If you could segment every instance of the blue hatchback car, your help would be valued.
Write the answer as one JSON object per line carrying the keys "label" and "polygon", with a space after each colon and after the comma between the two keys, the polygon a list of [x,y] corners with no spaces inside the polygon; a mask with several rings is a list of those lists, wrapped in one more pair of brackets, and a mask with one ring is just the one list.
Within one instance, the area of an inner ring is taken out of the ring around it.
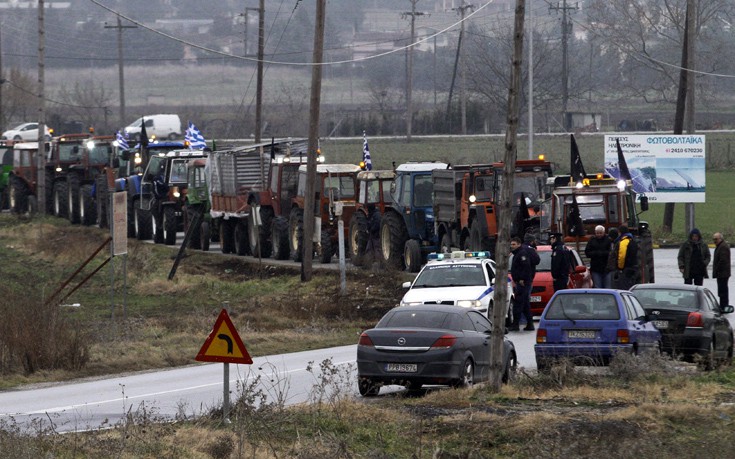
{"label": "blue hatchback car", "polygon": [[660,352],[662,336],[647,316],[639,301],[628,291],[608,289],[570,289],[556,292],[545,308],[538,325],[535,348],[537,367],[540,372],[548,370],[555,361],[564,358],[569,359],[577,365],[607,365],[614,356],[620,352],[638,355],[647,352]]}

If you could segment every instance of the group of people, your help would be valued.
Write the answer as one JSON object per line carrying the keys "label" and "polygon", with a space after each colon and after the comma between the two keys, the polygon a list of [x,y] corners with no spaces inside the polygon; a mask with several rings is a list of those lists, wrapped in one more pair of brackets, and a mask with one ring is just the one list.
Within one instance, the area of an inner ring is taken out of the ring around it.
{"label": "group of people", "polygon": [[[626,224],[606,231],[605,226],[599,225],[595,229],[595,236],[588,241],[585,250],[585,255],[590,261],[590,270],[594,286],[598,288],[610,288],[627,290],[638,281],[638,245]],[[715,245],[714,256],[711,257],[708,245],[703,241],[699,230],[695,228],[690,232],[688,240],[681,245],[678,255],[678,266],[686,284],[703,285],[703,279],[708,277],[707,267],[712,260],[712,275],[717,281],[718,294],[721,305],[729,305],[729,295],[728,282],[731,275],[730,247],[719,232],[713,234],[713,241]],[[520,329],[521,316],[525,317],[527,331],[535,330],[530,309],[530,295],[536,267],[540,261],[533,240],[522,241],[516,237],[511,240],[511,249],[513,257],[510,273],[515,285],[514,320],[508,330],[515,331]],[[548,237],[552,248],[551,263],[551,274],[553,279],[554,291],[566,289],[572,267],[570,252],[565,245],[561,234],[553,233]]]}

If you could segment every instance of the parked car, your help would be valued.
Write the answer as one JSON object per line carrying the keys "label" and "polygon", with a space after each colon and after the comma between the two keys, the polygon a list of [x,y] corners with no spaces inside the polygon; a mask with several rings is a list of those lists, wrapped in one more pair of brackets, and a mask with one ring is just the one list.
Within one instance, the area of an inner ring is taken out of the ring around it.
{"label": "parked car", "polygon": [[[433,253],[428,255],[428,262],[421,270],[413,282],[405,282],[402,286],[408,290],[399,304],[403,306],[412,306],[428,304],[452,304],[475,309],[491,318],[494,301],[495,269],[495,262],[490,257],[490,252],[472,252],[456,251],[451,253]],[[509,287],[507,323],[512,322],[513,299],[512,290]]]}
{"label": "parked car", "polygon": [[[543,245],[536,248],[540,258],[540,262],[536,269],[536,273],[533,283],[530,302],[531,306],[531,311],[534,316],[539,316],[555,292],[553,286],[553,279],[551,275],[551,257],[552,251],[550,245]],[[574,249],[570,248],[572,256],[573,271],[569,277],[568,288],[593,288],[593,283],[590,270],[583,262],[578,252]]]}
{"label": "parked car", "polygon": [[647,352],[660,352],[661,334],[647,317],[643,308],[633,294],[627,291],[607,289],[574,289],[557,291],[543,312],[537,328],[536,343],[534,347],[537,367],[540,372],[547,371],[557,360],[566,358],[578,365],[607,365],[617,353],[626,353],[638,355]]}
{"label": "parked car", "polygon": [[[25,141],[38,141],[38,123],[31,122],[29,123],[24,123],[17,126],[2,133],[0,139],[6,140]],[[45,140],[51,140],[51,130],[45,125],[45,131],[46,135]]]}
{"label": "parked car", "polygon": [[[376,396],[382,385],[391,384],[403,385],[411,391],[419,390],[423,385],[448,385],[462,387],[472,385],[474,382],[489,379],[492,324],[484,315],[473,309],[450,305],[427,305],[411,307],[396,307],[385,314],[375,327],[362,333],[359,339],[357,351],[358,381],[359,391],[362,396]],[[514,344],[504,336],[504,361],[502,381],[509,381],[518,364]]]}
{"label": "parked car", "polygon": [[680,284],[665,285],[661,284],[640,284],[632,287],[631,290],[662,335],[662,350],[676,357],[680,357],[685,360],[701,362],[706,368],[713,369],[718,362],[730,364],[733,358],[733,329],[726,315],[733,312],[734,308],[730,305],[720,306],[716,296],[707,288],[700,286]]}

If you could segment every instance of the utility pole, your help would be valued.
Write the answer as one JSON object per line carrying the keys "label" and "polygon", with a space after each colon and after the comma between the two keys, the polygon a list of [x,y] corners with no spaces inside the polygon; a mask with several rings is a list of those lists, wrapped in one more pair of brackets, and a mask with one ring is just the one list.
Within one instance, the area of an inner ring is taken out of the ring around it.
{"label": "utility pole", "polygon": [[5,81],[3,77],[2,54],[2,39],[1,41],[2,33],[2,27],[0,24],[0,128],[5,128],[4,111],[2,92],[3,85]]}
{"label": "utility pole", "polygon": [[119,121],[119,126],[124,126],[126,121],[125,103],[124,82],[123,46],[122,34],[124,29],[132,29],[138,27],[135,25],[122,25],[119,13],[117,16],[117,25],[111,26],[106,23],[104,28],[109,29],[117,29],[118,37],[117,36],[118,58],[119,93],[120,96],[119,111],[120,120]]}
{"label": "utility pole", "polygon": [[262,118],[263,81],[264,38],[264,28],[265,0],[260,0],[259,7],[258,38],[257,71],[256,96],[255,135],[255,143],[261,143]]}
{"label": "utility pole", "polygon": [[[697,17],[697,2],[693,0],[687,0],[687,8],[689,13],[686,18],[687,22],[686,28],[688,37],[687,42],[687,53],[688,59],[687,66],[686,107],[686,118],[685,116],[687,134],[695,134],[695,73],[694,75],[696,54],[695,45],[695,41]],[[690,202],[685,205],[685,226],[686,234],[688,234],[696,227],[695,222],[695,205]]]}
{"label": "utility pole", "polygon": [[534,76],[533,42],[533,4],[531,0],[528,10],[528,21],[529,25],[528,34],[529,57],[528,72],[528,159],[533,160],[534,144],[534,131],[533,108]]}
{"label": "utility pole", "polygon": [[37,163],[38,167],[37,176],[37,194],[38,212],[42,215],[46,215],[46,189],[45,182],[46,150],[45,146],[46,142],[45,135],[46,128],[45,109],[45,39],[44,20],[45,4],[44,0],[38,0],[38,101],[39,105],[38,122],[38,143],[37,154],[38,158]]}
{"label": "utility pole", "polygon": [[462,38],[465,34],[465,23],[464,21],[467,9],[472,10],[474,9],[474,5],[468,4],[466,6],[464,0],[462,0],[461,6],[453,9],[459,13],[461,18],[460,29],[460,39],[458,42],[458,47],[457,58],[459,62],[460,80],[460,100],[461,122],[462,134],[467,135],[466,110],[466,104],[467,100],[466,95],[466,77],[465,66],[462,43]]}
{"label": "utility pole", "polygon": [[[514,48],[512,61],[508,99],[507,124],[505,139],[505,147],[503,177],[503,185],[500,191],[500,204],[498,208],[498,235],[496,245],[496,279],[506,279],[508,273],[510,248],[512,200],[514,178],[517,155],[517,134],[519,118],[519,96],[521,92],[521,69],[523,57],[524,24],[525,16],[525,0],[516,0],[514,32]],[[496,282],[495,304],[503,306],[494,308],[492,314],[493,332],[491,336],[490,373],[490,381],[491,391],[496,393],[500,391],[502,383],[503,366],[503,342],[505,330],[506,306],[509,294],[507,282]]]}
{"label": "utility pole", "polygon": [[575,6],[567,6],[567,0],[563,0],[561,7],[557,2],[557,7],[550,7],[550,10],[562,11],[562,107],[563,125],[566,131],[569,131],[571,127],[567,121],[568,99],[569,99],[568,88],[568,39],[572,29],[571,23],[568,20],[568,11],[578,9],[578,6],[575,2]]}
{"label": "utility pole", "polygon": [[310,281],[312,277],[313,241],[315,222],[315,189],[317,162],[317,151],[319,144],[320,101],[321,91],[322,67],[324,41],[326,0],[316,0],[316,11],[312,74],[310,104],[309,133],[307,157],[307,177],[305,189],[304,209],[303,254],[301,269],[301,281]]}
{"label": "utility pole", "polygon": [[412,104],[412,82],[413,60],[413,51],[415,39],[415,23],[416,17],[424,15],[425,13],[416,11],[416,5],[419,0],[410,0],[412,7],[411,11],[402,13],[402,18],[410,17],[410,29],[411,33],[409,46],[407,49],[407,61],[406,84],[406,102],[407,134],[407,141],[411,141],[412,129],[412,115],[413,111]]}

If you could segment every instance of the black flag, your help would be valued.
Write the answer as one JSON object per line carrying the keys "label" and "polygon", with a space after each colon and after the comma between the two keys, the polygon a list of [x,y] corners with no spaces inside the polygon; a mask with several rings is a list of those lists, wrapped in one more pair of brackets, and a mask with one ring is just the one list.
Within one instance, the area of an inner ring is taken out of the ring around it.
{"label": "black flag", "polygon": [[568,215],[567,226],[568,231],[569,235],[574,236],[580,237],[585,235],[585,229],[581,217],[578,204],[575,195],[573,195],[573,201]]}
{"label": "black flag", "polygon": [[571,138],[571,163],[570,174],[574,182],[582,182],[585,177],[586,177],[586,173],[582,162],[580,154],[574,135],[572,133]]}
{"label": "black flag", "polygon": [[149,141],[147,132],[145,124],[145,119],[141,120],[140,142],[141,146],[145,149],[148,145]]}
{"label": "black flag", "polygon": [[616,139],[617,152],[618,158],[619,180],[632,180],[632,178],[629,170],[620,144],[619,139]]}

